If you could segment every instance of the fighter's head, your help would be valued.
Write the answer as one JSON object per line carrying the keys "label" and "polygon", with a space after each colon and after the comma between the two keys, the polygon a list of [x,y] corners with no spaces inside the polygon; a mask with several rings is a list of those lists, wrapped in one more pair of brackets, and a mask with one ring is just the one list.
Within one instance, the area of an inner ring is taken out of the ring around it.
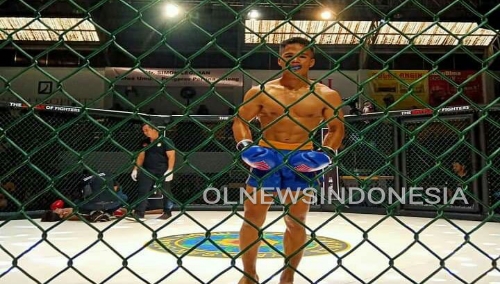
{"label": "fighter's head", "polygon": [[302,74],[307,72],[310,68],[314,66],[315,62],[314,56],[315,54],[314,48],[310,46],[311,43],[308,39],[300,37],[293,37],[284,41],[280,45],[280,57],[278,60],[278,64],[283,68],[287,68],[287,64],[289,64],[290,68],[293,72]]}

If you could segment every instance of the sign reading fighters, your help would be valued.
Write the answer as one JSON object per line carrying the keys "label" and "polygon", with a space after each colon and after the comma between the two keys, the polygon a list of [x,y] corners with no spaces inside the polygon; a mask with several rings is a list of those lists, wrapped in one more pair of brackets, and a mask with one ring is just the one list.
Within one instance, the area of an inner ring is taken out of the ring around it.
{"label": "sign reading fighters", "polygon": [[[469,106],[455,106],[451,107],[447,107],[441,108],[436,111],[439,113],[445,113],[462,112],[466,112],[471,110],[473,109]],[[424,108],[426,109],[417,109],[407,110],[401,111],[400,115],[426,115],[433,114],[433,110],[428,108]]]}
{"label": "sign reading fighters", "polygon": [[105,69],[105,77],[111,80],[116,80],[114,85],[139,86],[159,86],[158,82],[166,82],[166,86],[175,86],[179,87],[188,86],[203,86],[207,87],[214,83],[217,87],[243,87],[243,77],[241,72],[236,71],[228,74],[229,70],[221,69],[194,69],[197,71],[189,70],[161,69],[134,69],[119,67],[109,67]]}
{"label": "sign reading fighters", "polygon": [[[77,107],[62,106],[58,105],[53,105],[39,104],[34,106],[34,109],[38,110],[47,111],[63,112],[78,113],[81,111],[81,108]],[[9,102],[6,104],[10,107],[15,108],[29,109],[29,106],[23,103],[13,102]]]}

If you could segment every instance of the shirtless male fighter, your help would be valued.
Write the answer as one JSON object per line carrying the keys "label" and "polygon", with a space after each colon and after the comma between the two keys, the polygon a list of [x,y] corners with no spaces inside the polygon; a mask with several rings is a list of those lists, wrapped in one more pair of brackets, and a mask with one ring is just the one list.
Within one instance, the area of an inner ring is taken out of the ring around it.
{"label": "shirtless male fighter", "polygon": [[[280,190],[285,195],[282,190],[303,190],[311,187],[311,180],[318,185],[322,170],[331,164],[331,157],[341,144],[344,134],[343,114],[341,110],[341,97],[337,92],[320,83],[315,84],[308,77],[308,72],[315,62],[313,48],[307,39],[298,37],[281,42],[278,63],[283,69],[281,78],[270,81],[261,86],[251,88],[246,94],[233,123],[233,133],[243,161],[251,167],[251,173],[246,184],[247,193],[257,198],[247,199],[244,203],[244,221],[240,231],[239,240],[240,249],[243,253],[241,257],[245,274],[238,284],[259,283],[256,268],[257,255],[260,244],[259,231],[265,221],[273,197],[261,188],[275,188],[274,197]],[[286,229],[284,240],[285,267],[280,278],[280,284],[291,284],[294,280],[294,274],[304,253],[300,248],[306,243],[306,232],[304,226],[312,195],[303,194],[299,201],[285,198],[288,213],[285,218]],[[314,147],[309,136],[324,125],[328,126],[328,133],[325,137],[321,147]],[[255,118],[259,119],[262,135],[257,143],[253,142],[249,123]]]}

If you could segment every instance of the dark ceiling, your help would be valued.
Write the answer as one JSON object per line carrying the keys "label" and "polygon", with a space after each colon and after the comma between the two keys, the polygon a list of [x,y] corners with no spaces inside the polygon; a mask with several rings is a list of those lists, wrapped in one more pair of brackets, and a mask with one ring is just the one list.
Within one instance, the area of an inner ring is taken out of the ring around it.
{"label": "dark ceiling", "polygon": [[[336,12],[338,20],[377,20],[381,19],[403,21],[471,21],[485,24],[487,28],[500,29],[500,5],[497,0],[482,1],[426,0],[366,0],[308,1],[304,0],[272,1],[196,1],[190,0],[178,1],[189,13],[181,20],[168,20],[161,14],[166,1],[142,0],[33,0],[9,0],[0,2],[0,16],[53,17],[84,17],[93,21],[98,27],[101,42],[97,44],[75,43],[19,43],[5,42],[0,45],[0,65],[24,65],[32,63],[34,56],[41,65],[78,65],[89,63],[95,66],[132,66],[139,63],[145,67],[172,67],[189,65],[201,67],[233,67],[237,64],[251,68],[274,68],[274,59],[265,50],[244,44],[244,20],[250,8],[260,8],[265,19],[311,19],[319,7],[327,7]],[[340,63],[328,59],[322,68],[330,68],[337,63],[347,70],[376,65],[397,53],[399,48],[385,47],[374,51],[364,63],[357,55],[345,57]],[[449,51],[440,46],[420,50],[427,55],[427,59],[414,52],[407,53],[398,60],[391,61],[392,65],[414,64],[424,68],[435,58],[439,59]],[[442,62],[458,69],[461,63],[471,67],[482,64],[469,53],[476,53],[481,58],[485,50],[473,50],[457,49]],[[354,47],[324,46],[325,51],[333,58],[339,58]],[[249,51],[251,55],[242,60],[236,60]]]}

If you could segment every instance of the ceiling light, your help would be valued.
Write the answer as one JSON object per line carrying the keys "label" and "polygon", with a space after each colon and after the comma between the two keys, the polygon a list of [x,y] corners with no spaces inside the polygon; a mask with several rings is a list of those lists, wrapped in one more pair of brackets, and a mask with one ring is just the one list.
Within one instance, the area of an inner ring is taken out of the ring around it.
{"label": "ceiling light", "polygon": [[326,20],[328,20],[332,18],[332,13],[328,10],[326,10],[322,12],[321,15],[321,19]]}
{"label": "ceiling light", "polygon": [[180,10],[178,6],[174,4],[170,3],[165,6],[165,15],[172,18],[178,16],[180,12]]}
{"label": "ceiling light", "polygon": [[263,42],[277,44],[292,36],[304,36],[315,37],[315,42],[319,44],[358,45],[361,39],[370,35],[374,25],[379,24],[378,33],[372,44],[377,45],[405,45],[412,44],[418,46],[451,46],[455,45],[476,46],[490,46],[498,37],[498,31],[478,27],[478,23],[468,22],[442,22],[438,24],[434,22],[404,22],[390,21],[391,25],[383,23],[389,23],[382,19],[379,23],[368,21],[338,21],[329,20],[307,21],[293,20],[285,23],[281,20],[246,20],[245,43],[256,44]]}
{"label": "ceiling light", "polygon": [[259,18],[260,14],[257,10],[251,10],[248,14],[249,19],[255,19]]}

